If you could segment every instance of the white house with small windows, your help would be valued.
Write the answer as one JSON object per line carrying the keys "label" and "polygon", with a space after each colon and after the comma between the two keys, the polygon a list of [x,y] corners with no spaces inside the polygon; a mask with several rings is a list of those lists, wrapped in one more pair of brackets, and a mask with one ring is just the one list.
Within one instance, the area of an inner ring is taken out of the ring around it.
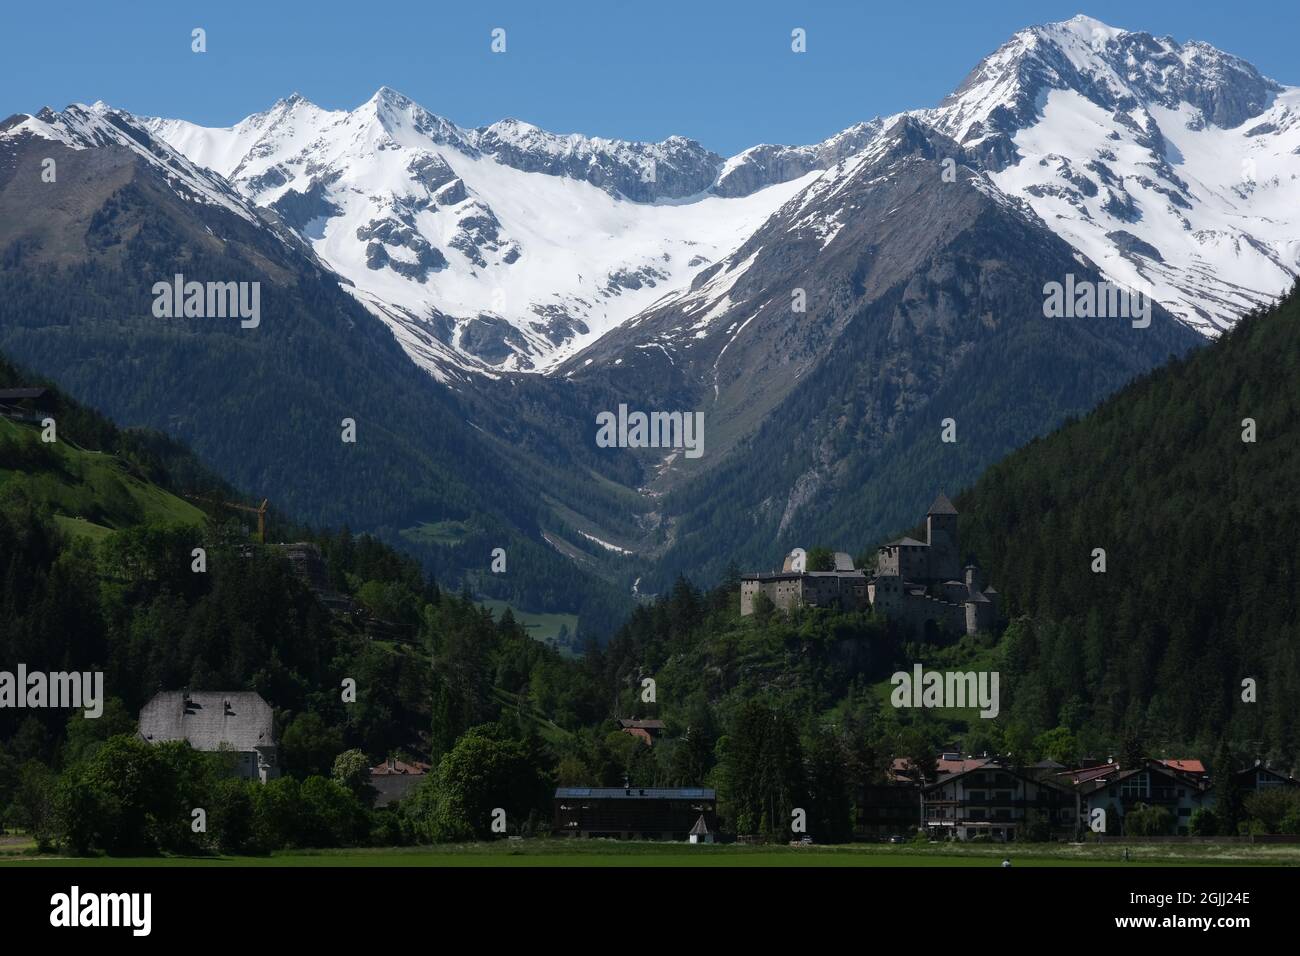
{"label": "white house with small windows", "polygon": [[922,788],[922,820],[932,838],[965,840],[984,835],[995,841],[1013,841],[1030,824],[1041,821],[1053,835],[1070,834],[1074,829],[1078,810],[1076,797],[1069,787],[1053,780],[1037,778],[994,759],[976,762],[956,772],[940,773],[936,780]]}
{"label": "white house with small windows", "polygon": [[1092,811],[1099,808],[1105,811],[1105,834],[1120,835],[1125,834],[1124,819],[1127,813],[1139,805],[1165,807],[1173,818],[1174,834],[1182,836],[1190,835],[1190,818],[1197,809],[1213,806],[1213,797],[1203,777],[1181,771],[1151,759],[1138,768],[1124,770],[1117,764],[1108,764],[1094,769],[1089,779],[1079,782],[1082,815],[1085,822],[1092,819]]}
{"label": "white house with small windows", "polygon": [[142,709],[139,722],[139,737],[154,745],[171,741],[186,741],[196,750],[207,752],[231,751],[234,756],[234,770],[240,777],[265,783],[279,776],[278,755],[272,707],[256,692],[224,691],[209,692],[181,690],[157,693]]}

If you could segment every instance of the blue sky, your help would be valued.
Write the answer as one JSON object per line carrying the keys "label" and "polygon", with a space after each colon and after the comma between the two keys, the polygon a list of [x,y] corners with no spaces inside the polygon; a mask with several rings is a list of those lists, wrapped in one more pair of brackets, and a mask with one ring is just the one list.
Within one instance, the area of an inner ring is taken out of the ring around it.
{"label": "blue sky", "polygon": [[[1300,29],[1300,3],[1069,2],[1008,0],[877,2],[682,0],[575,2],[356,2],[116,0],[74,0],[59,5],[6,4],[0,41],[0,116],[98,99],[140,114],[180,117],[207,125],[228,125],[296,90],[326,108],[353,108],[386,84],[459,124],[476,127],[510,115],[555,131],[654,140],[679,132],[725,155],[759,142],[813,143],[855,122],[904,109],[935,105],[978,61],[1021,27],[1085,13],[1116,26],[1208,42],[1248,60],[1283,83],[1300,83],[1294,52]],[[197,26],[207,30],[208,53],[190,52],[190,31]],[[807,29],[808,53],[790,53],[790,30]],[[506,29],[506,54],[490,53],[490,30]]]}

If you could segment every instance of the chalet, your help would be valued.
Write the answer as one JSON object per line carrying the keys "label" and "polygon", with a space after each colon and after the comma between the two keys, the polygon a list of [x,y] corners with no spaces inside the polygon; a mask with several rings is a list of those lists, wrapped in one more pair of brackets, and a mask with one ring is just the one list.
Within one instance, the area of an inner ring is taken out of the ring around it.
{"label": "chalet", "polygon": [[375,806],[380,807],[395,803],[406,797],[425,779],[431,768],[428,763],[418,762],[406,762],[391,758],[369,770],[370,784],[376,792]]}
{"label": "chalet", "polygon": [[1265,764],[1257,761],[1255,765],[1249,768],[1234,773],[1239,787],[1243,792],[1252,792],[1269,789],[1285,787],[1300,787],[1300,782],[1294,778],[1272,769]]}
{"label": "chalet", "polygon": [[1068,786],[1036,777],[994,757],[965,762],[964,769],[939,774],[936,779],[923,787],[921,817],[924,825],[933,838],[964,839],[985,836],[997,841],[1013,841],[1030,824],[1041,822],[1052,835],[1069,835],[1075,830],[1078,810],[1075,795]]}
{"label": "chalet", "polygon": [[563,787],[555,789],[553,834],[559,836],[675,841],[686,841],[702,819],[709,833],[717,832],[715,790],[702,788],[593,788]]}
{"label": "chalet", "polygon": [[1080,796],[1080,809],[1083,821],[1090,820],[1093,811],[1099,808],[1105,811],[1106,834],[1121,834],[1125,832],[1123,822],[1126,814],[1139,805],[1165,806],[1174,818],[1174,832],[1182,837],[1190,834],[1190,817],[1199,808],[1213,806],[1213,795],[1204,776],[1170,767],[1166,761],[1147,760],[1140,766],[1125,770],[1115,762],[1081,771],[1073,771],[1061,776],[1071,777]]}
{"label": "chalet", "polygon": [[236,772],[241,778],[257,780],[264,783],[279,776],[279,770],[272,707],[256,692],[193,692],[182,690],[158,693],[144,705],[139,718],[139,736],[151,744],[185,740],[196,750],[207,752],[232,752],[236,757]]}
{"label": "chalet", "polygon": [[55,408],[54,394],[44,387],[9,387],[0,389],[0,416],[18,420],[31,421],[40,421]]}
{"label": "chalet", "polygon": [[663,721],[656,719],[625,718],[619,720],[620,728],[623,732],[638,738],[647,746],[652,746],[665,729]]}

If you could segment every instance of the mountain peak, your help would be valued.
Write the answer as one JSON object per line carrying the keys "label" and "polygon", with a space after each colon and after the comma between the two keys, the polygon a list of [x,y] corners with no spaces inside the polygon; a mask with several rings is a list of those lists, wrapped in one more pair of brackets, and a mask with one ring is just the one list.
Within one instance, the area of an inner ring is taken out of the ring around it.
{"label": "mountain peak", "polygon": [[1265,111],[1282,86],[1260,74],[1252,64],[1203,42],[1180,43],[1173,39],[1113,27],[1081,14],[1069,20],[1030,27],[1020,31],[982,61],[935,110],[927,111],[928,120],[963,145],[973,145],[1000,134],[1004,139],[1035,122],[1050,90],[1072,91],[1111,113],[1157,106],[1176,111],[1185,104],[1199,111],[1204,121],[1224,129],[1233,128]]}
{"label": "mountain peak", "polygon": [[[1111,40],[1129,31],[1111,26],[1093,17],[1083,14],[1077,14],[1070,19],[1047,24],[1045,28],[1089,38]],[[1036,29],[1044,29],[1043,26]]]}
{"label": "mountain peak", "polygon": [[294,108],[301,105],[312,106],[316,105],[298,91],[294,91],[286,97],[280,99],[275,103],[273,108]]}

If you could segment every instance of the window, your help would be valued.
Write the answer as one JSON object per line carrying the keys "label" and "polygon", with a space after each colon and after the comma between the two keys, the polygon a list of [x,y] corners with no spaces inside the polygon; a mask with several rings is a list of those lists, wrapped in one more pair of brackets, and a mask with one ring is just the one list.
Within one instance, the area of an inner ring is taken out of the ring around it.
{"label": "window", "polygon": [[1132,797],[1149,797],[1149,778],[1146,772],[1135,774],[1120,783],[1120,795],[1125,798]]}
{"label": "window", "polygon": [[1178,817],[1189,817],[1191,813],[1191,809],[1188,807],[1179,807],[1178,810]]}

